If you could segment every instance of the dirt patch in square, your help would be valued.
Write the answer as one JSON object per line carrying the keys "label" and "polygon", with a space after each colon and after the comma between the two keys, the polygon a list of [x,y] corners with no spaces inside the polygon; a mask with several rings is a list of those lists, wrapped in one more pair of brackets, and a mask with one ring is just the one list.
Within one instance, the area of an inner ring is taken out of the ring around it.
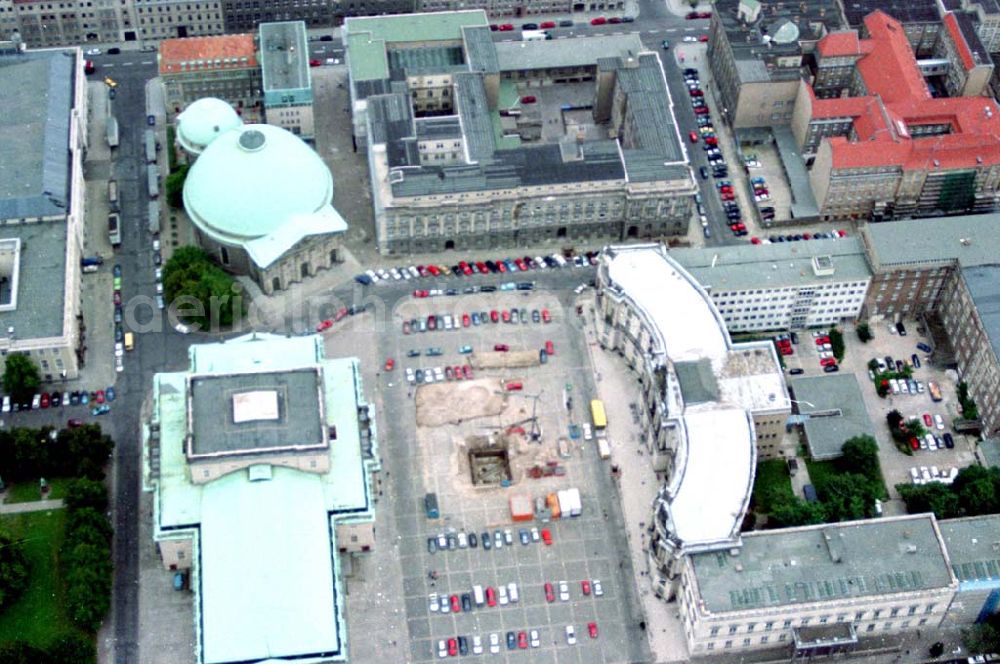
{"label": "dirt patch in square", "polygon": [[498,415],[505,409],[506,397],[501,391],[501,386],[496,380],[483,379],[470,381],[430,384],[419,386],[416,391],[416,422],[419,427],[437,427],[447,424],[456,424],[478,418]]}

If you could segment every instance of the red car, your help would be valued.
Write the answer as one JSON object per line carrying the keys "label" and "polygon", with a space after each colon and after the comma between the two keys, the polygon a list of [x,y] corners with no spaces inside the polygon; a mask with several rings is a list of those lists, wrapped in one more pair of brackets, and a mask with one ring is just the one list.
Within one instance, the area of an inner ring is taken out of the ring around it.
{"label": "red car", "polygon": [[820,361],[821,366],[833,366],[837,364],[836,359],[834,358],[821,358]]}
{"label": "red car", "polygon": [[730,225],[731,230],[735,232],[736,231],[741,231],[746,230],[746,225],[742,222],[737,222]]}
{"label": "red car", "polygon": [[914,450],[919,450],[920,447],[918,439],[914,437],[911,437],[909,443],[910,441],[911,448]]}
{"label": "red car", "polygon": [[426,298],[429,294],[429,290],[413,290],[413,297],[418,298]]}
{"label": "red car", "polygon": [[519,631],[517,639],[518,644],[518,648],[523,649],[528,648],[528,642],[527,635],[525,631]]}
{"label": "red car", "polygon": [[581,580],[581,587],[583,595],[589,596],[591,592],[591,586],[589,580]]}
{"label": "red car", "polygon": [[709,41],[709,38],[707,34],[703,34],[698,37],[698,41],[703,43]]}
{"label": "red car", "polygon": [[511,381],[506,384],[505,387],[507,391],[521,391],[523,388],[523,384],[518,381]]}
{"label": "red car", "polygon": [[723,185],[718,188],[721,194],[722,193],[733,193],[733,189],[731,185]]}
{"label": "red car", "polygon": [[537,99],[534,95],[526,95],[521,97],[520,101],[524,104],[531,104],[536,103]]}
{"label": "red car", "polygon": [[541,313],[543,322],[546,323],[550,323],[551,321],[551,315],[548,309],[543,309]]}
{"label": "red car", "polygon": [[825,336],[821,336],[823,337],[818,337],[815,341],[816,345],[822,345],[826,344],[831,343],[830,338],[831,337]]}
{"label": "red car", "polygon": [[554,589],[550,582],[546,582],[544,585],[544,590],[547,602],[552,603],[555,601]]}
{"label": "red car", "polygon": [[[93,401],[98,404],[102,404],[105,403],[105,394],[104,390],[98,390],[95,394]],[[43,393],[43,402],[46,395]]]}
{"label": "red car", "polygon": [[553,539],[550,531],[547,527],[541,530],[541,536],[544,544],[548,545],[552,545]]}
{"label": "red car", "polygon": [[514,261],[515,264],[520,271],[527,271],[529,269],[522,259],[518,258],[515,258]]}
{"label": "red car", "polygon": [[709,109],[704,106],[700,106],[702,107],[697,107],[693,109],[695,114],[698,115],[706,115],[709,113]]}
{"label": "red car", "polygon": [[750,240],[751,244],[758,245],[763,243],[760,239],[760,238],[753,236]]}
{"label": "red car", "polygon": [[456,657],[458,653],[457,642],[455,638],[449,638],[447,643],[448,645],[448,653],[450,657]]}
{"label": "red car", "polygon": [[476,262],[476,267],[481,274],[485,274],[489,272],[489,271],[485,263],[480,261],[481,262]]}
{"label": "red car", "polygon": [[82,420],[76,418],[72,418],[67,421],[67,426],[72,429],[81,427],[83,424]]}
{"label": "red car", "polygon": [[550,356],[554,355],[554,343],[550,340],[545,341],[545,347],[546,353]]}
{"label": "red car", "polygon": [[608,23],[613,24],[619,24],[623,23],[623,22],[622,18],[618,17],[612,17],[608,19]]}
{"label": "red car", "polygon": [[490,319],[492,323],[496,323],[499,321],[500,315],[499,317],[499,312],[496,310],[491,310],[490,315]]}
{"label": "red car", "polygon": [[473,373],[470,365],[463,365],[462,370],[463,374],[466,380],[473,380]]}
{"label": "red car", "polygon": [[440,275],[440,271],[437,266],[433,265],[430,265],[426,268],[429,273],[434,276],[438,276]]}
{"label": "red car", "polygon": [[781,354],[785,356],[790,356],[794,354],[793,348],[789,347],[781,347],[780,350]]}
{"label": "red car", "polygon": [[692,131],[689,134],[689,138],[690,142],[694,144],[698,142],[699,138],[698,132]]}
{"label": "red car", "polygon": [[508,31],[513,31],[515,27],[511,24],[500,24],[497,30],[505,32]]}
{"label": "red car", "polygon": [[497,267],[500,273],[505,273],[509,270],[508,269],[506,265],[503,261],[497,261]]}
{"label": "red car", "polygon": [[317,324],[316,329],[317,332],[322,332],[330,328],[333,324],[333,320],[329,319],[326,319]]}
{"label": "red car", "polygon": [[491,587],[487,587],[485,593],[486,591],[486,599],[488,607],[496,607],[497,603],[495,590]]}
{"label": "red car", "polygon": [[495,344],[494,347],[494,351],[502,352],[506,352],[509,351],[509,346],[506,344]]}
{"label": "red car", "polygon": [[348,316],[348,310],[345,306],[344,308],[339,309],[335,317],[335,322],[338,322]]}
{"label": "red car", "polygon": [[712,136],[707,136],[704,140],[705,144],[711,146],[716,146],[718,145],[718,141],[716,137]]}
{"label": "red car", "polygon": [[544,21],[539,24],[539,28],[543,30],[548,29],[556,28],[556,23],[553,21]]}
{"label": "red car", "polygon": [[455,365],[453,368],[453,372],[455,380],[462,380],[463,376],[463,368],[459,365]]}
{"label": "red car", "polygon": [[589,635],[593,639],[598,638],[598,630],[596,622],[589,622],[587,626]]}
{"label": "red car", "polygon": [[461,612],[461,607],[460,600],[457,594],[453,594],[450,598],[451,611],[454,613],[458,613]]}
{"label": "red car", "polygon": [[710,19],[712,16],[712,12],[699,12],[697,18],[702,19]]}
{"label": "red car", "polygon": [[604,17],[596,17],[590,21],[590,24],[594,26],[603,25],[609,21]]}
{"label": "red car", "polygon": [[735,196],[734,196],[733,192],[720,192],[720,196],[721,200],[726,201],[730,201],[734,200]]}
{"label": "red car", "polygon": [[503,310],[501,316],[504,323],[509,323],[511,319],[509,310]]}
{"label": "red car", "polygon": [[922,417],[925,424],[928,428],[934,428],[934,423],[932,418],[929,413],[924,413]]}
{"label": "red car", "polygon": [[394,360],[393,358],[388,358],[385,363],[384,368],[386,372],[391,371],[393,370],[395,365]]}
{"label": "red car", "polygon": [[691,97],[700,97],[704,96],[704,94],[702,90],[697,88],[692,88],[688,90]]}
{"label": "red car", "polygon": [[427,328],[432,331],[436,329],[436,316],[432,315],[429,315],[427,321]]}
{"label": "red car", "polygon": [[463,314],[462,319],[463,328],[464,327],[469,327],[471,324],[471,319],[469,315],[468,314]]}
{"label": "red car", "polygon": [[[48,392],[43,392],[40,397],[40,408],[48,408],[50,405],[50,396]],[[102,396],[103,398],[103,393]]]}

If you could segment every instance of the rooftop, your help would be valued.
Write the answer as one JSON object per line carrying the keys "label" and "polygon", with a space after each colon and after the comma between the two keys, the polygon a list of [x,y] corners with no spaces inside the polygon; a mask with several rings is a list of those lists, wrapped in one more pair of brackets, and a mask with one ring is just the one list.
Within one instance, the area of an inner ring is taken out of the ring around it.
{"label": "rooftop", "polygon": [[[66,274],[67,226],[65,219],[27,224],[0,224],[0,241],[3,245],[4,275],[9,276],[8,260],[16,260],[16,277],[3,286],[5,305],[9,295],[13,297],[16,304],[13,308],[0,307],[0,328],[5,335],[12,328],[15,340],[58,337],[63,334],[66,294],[62,286]],[[14,243],[18,244],[16,259],[9,251]],[[17,292],[11,292],[12,286]]]}
{"label": "rooftop", "polygon": [[[674,405],[664,407],[674,414],[679,442],[674,471],[666,488],[669,516],[667,520],[673,533],[688,546],[728,543],[738,532],[752,485],[756,457],[751,412],[788,409],[789,401],[773,345],[762,342],[732,345],[725,324],[705,290],[658,244],[607,247],[602,255],[601,272],[613,297],[626,298],[642,318],[651,336],[650,357],[668,367],[668,382],[663,399]],[[681,395],[672,392],[675,380]]]}
{"label": "rooftop", "polygon": [[0,88],[3,92],[3,112],[0,117],[0,220],[66,216],[71,196],[70,186],[71,154],[69,147],[71,114],[75,97],[76,49],[29,51],[15,55],[0,55]]}
{"label": "rooftop", "polygon": [[498,42],[494,44],[500,71],[525,71],[533,69],[559,68],[592,65],[602,58],[609,57],[634,58],[647,50],[643,45],[637,33],[623,35],[606,35],[554,40],[526,41],[522,40]]}
{"label": "rooftop", "polygon": [[804,419],[804,427],[810,452],[814,459],[825,460],[841,456],[843,444],[849,439],[864,434],[869,434],[871,430],[871,419],[868,415],[856,376],[852,373],[844,373],[804,377],[796,377],[789,382],[789,389],[793,396],[798,413],[810,416]]}
{"label": "rooftop", "polygon": [[1000,357],[1000,264],[963,267],[962,273],[984,331],[990,342],[994,354]]}
{"label": "rooftop", "polygon": [[250,68],[258,66],[253,34],[243,34],[169,39],[161,41],[158,56],[160,74],[173,74],[190,71],[202,71],[214,69]]}
{"label": "rooftop", "polygon": [[743,533],[741,546],[732,550],[695,554],[690,557],[704,609],[715,614],[823,601],[848,600],[859,597],[950,587],[954,583],[950,567],[932,515],[915,515],[776,530]]}
{"label": "rooftop", "polygon": [[[778,243],[755,245],[745,244],[707,248],[673,248],[670,253],[710,293],[735,290],[793,287],[835,282],[868,280],[871,276],[860,240],[857,236],[831,240],[812,240],[808,242]],[[833,274],[816,274],[813,267],[813,258],[829,256],[833,264]]]}
{"label": "rooftop", "polygon": [[904,220],[867,224],[861,232],[876,270],[912,265],[958,262],[964,268],[997,263],[996,247],[1000,245],[1000,213],[966,215],[928,219]]}
{"label": "rooftop", "polygon": [[962,584],[983,581],[1000,582],[1000,514],[972,517],[940,521],[938,525],[949,556],[953,572]]}
{"label": "rooftop", "polygon": [[940,19],[938,8],[935,0],[843,0],[844,15],[849,25],[854,28],[860,28],[863,23],[864,17],[876,10],[881,10],[905,24],[922,23],[937,23]]}
{"label": "rooftop", "polygon": [[262,85],[264,92],[308,89],[311,85],[310,80],[309,54],[305,23],[301,21],[288,21],[290,22],[260,23],[260,34],[262,77]]}
{"label": "rooftop", "polygon": [[256,453],[274,449],[294,449],[323,447],[327,442],[322,424],[322,378],[315,369],[300,369],[282,372],[192,375],[189,384],[191,405],[189,419],[190,432],[189,455],[214,457],[219,455]]}

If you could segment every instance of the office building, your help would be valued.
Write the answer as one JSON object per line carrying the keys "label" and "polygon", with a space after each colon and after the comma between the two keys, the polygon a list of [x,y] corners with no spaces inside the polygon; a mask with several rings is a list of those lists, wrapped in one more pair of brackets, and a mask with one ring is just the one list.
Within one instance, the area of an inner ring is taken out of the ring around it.
{"label": "office building", "polygon": [[707,248],[677,248],[669,254],[688,271],[708,293],[721,314],[730,333],[762,332],[828,326],[856,320],[862,309],[871,275],[862,246],[857,238],[850,237],[834,240],[812,240],[807,242],[742,245]]}
{"label": "office building", "polygon": [[259,122],[262,117],[262,104],[261,69],[253,34],[236,34],[223,36],[168,39],[161,42],[159,52],[159,73],[164,85],[166,110],[171,120],[193,102],[204,97],[214,97],[229,102],[246,122]]}
{"label": "office building", "polygon": [[131,0],[135,14],[140,39],[154,41],[166,39],[222,35],[225,31],[221,0]]}
{"label": "office building", "polygon": [[229,124],[218,99],[205,104],[191,105],[181,116],[179,144],[196,147],[195,160],[186,178],[183,193],[184,207],[195,228],[199,244],[229,272],[251,276],[266,295],[284,289],[340,262],[342,239],[348,225],[332,205],[334,183],[330,171],[315,151],[286,129],[266,124],[250,125],[236,124],[226,132],[218,132],[217,119]]}
{"label": "office building", "polygon": [[81,308],[81,260],[84,247],[85,190],[83,162],[87,147],[87,84],[84,74],[84,61],[78,48],[0,54],[0,83],[4,111],[0,115],[0,277],[0,372],[11,353],[26,354],[38,367],[41,379],[47,383],[76,379],[83,361],[111,362],[111,349],[102,357],[85,353],[87,320]]}
{"label": "office building", "polygon": [[365,400],[357,358],[325,358],[321,337],[287,337],[256,333],[219,343],[190,346],[188,369],[154,376],[150,422],[144,427],[144,489],[154,492],[153,534],[164,568],[189,574],[194,606],[194,653],[197,664],[291,660],[313,663],[347,660],[347,633],[339,553],[370,551],[375,543],[374,504],[380,467],[371,409]]}
{"label": "office building", "polygon": [[33,49],[63,46],[74,47],[79,44],[129,41],[137,39],[137,28],[130,1],[96,0],[55,4],[41,0],[0,0],[0,40],[16,39]]}
{"label": "office building", "polygon": [[929,514],[744,533],[740,544],[728,550],[695,553],[685,558],[678,604],[690,652],[694,656],[724,655],[729,652],[782,647],[795,658],[847,653],[867,640],[938,628],[958,588],[936,520]]}
{"label": "office building", "polygon": [[772,445],[780,440],[791,405],[774,344],[768,341],[733,343],[722,318],[707,292],[661,245],[607,246],[599,257],[596,318],[600,346],[619,352],[638,376],[638,409],[644,445],[655,470],[668,476],[654,504],[651,539],[648,548],[651,579],[656,595],[673,598],[684,558],[698,551],[727,551],[739,542],[741,525],[749,502],[760,445]]}
{"label": "office building", "polygon": [[958,591],[945,616],[945,625],[958,626],[983,622],[992,615],[1000,612],[1000,535],[1000,514],[939,521],[939,526],[953,571],[959,582]]}
{"label": "office building", "polygon": [[621,0],[536,0],[418,0],[418,8],[414,11],[427,12],[453,11],[473,9],[482,9],[492,18],[514,17],[519,18],[542,14],[570,14],[576,12],[622,12],[625,8],[625,2]]}
{"label": "office building", "polygon": [[[801,82],[791,128],[804,156],[811,160],[810,179],[822,219],[927,216],[989,211],[996,206],[1000,175],[1000,108],[993,99],[977,96],[933,97],[900,23],[879,10],[865,17],[866,39],[850,31],[826,36],[817,46],[817,74],[826,98],[820,98],[809,83]],[[940,53],[954,59],[950,72],[945,85],[978,94],[986,85],[992,65],[980,47],[978,57],[961,38],[975,35],[958,29],[967,23],[948,13],[940,43],[951,44]],[[823,73],[831,60],[833,72]]]}
{"label": "office building", "polygon": [[355,141],[368,152],[378,249],[384,255],[553,243],[560,244],[686,234],[696,188],[674,118],[659,56],[645,50],[636,35],[591,37],[549,41],[493,42],[484,11],[437,14],[347,19],[345,26]]}
{"label": "office building", "polygon": [[[942,27],[942,12],[936,0],[842,0],[843,13],[849,27],[863,33],[865,29],[864,22],[865,17],[875,11],[882,11],[901,23],[916,58],[931,59]],[[945,0],[944,6],[959,0]]]}
{"label": "office building", "polygon": [[313,95],[309,61],[309,50],[305,23],[300,21],[276,23],[265,23],[260,26],[260,55],[262,78],[264,113],[266,122],[283,128],[304,139],[314,138]]}

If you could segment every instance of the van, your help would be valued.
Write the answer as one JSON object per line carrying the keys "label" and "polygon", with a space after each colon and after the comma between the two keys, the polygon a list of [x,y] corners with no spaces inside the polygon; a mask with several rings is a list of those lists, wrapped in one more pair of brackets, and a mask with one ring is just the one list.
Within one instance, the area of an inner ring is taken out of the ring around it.
{"label": "van", "polygon": [[435,519],[440,517],[438,501],[436,494],[432,492],[425,495],[424,502],[425,511],[427,518]]}
{"label": "van", "polygon": [[481,585],[473,585],[473,598],[476,606],[481,607],[485,604],[485,600],[483,588]]}
{"label": "van", "polygon": [[124,345],[126,351],[132,351],[134,348],[134,334],[131,332],[126,332],[124,335]]}

